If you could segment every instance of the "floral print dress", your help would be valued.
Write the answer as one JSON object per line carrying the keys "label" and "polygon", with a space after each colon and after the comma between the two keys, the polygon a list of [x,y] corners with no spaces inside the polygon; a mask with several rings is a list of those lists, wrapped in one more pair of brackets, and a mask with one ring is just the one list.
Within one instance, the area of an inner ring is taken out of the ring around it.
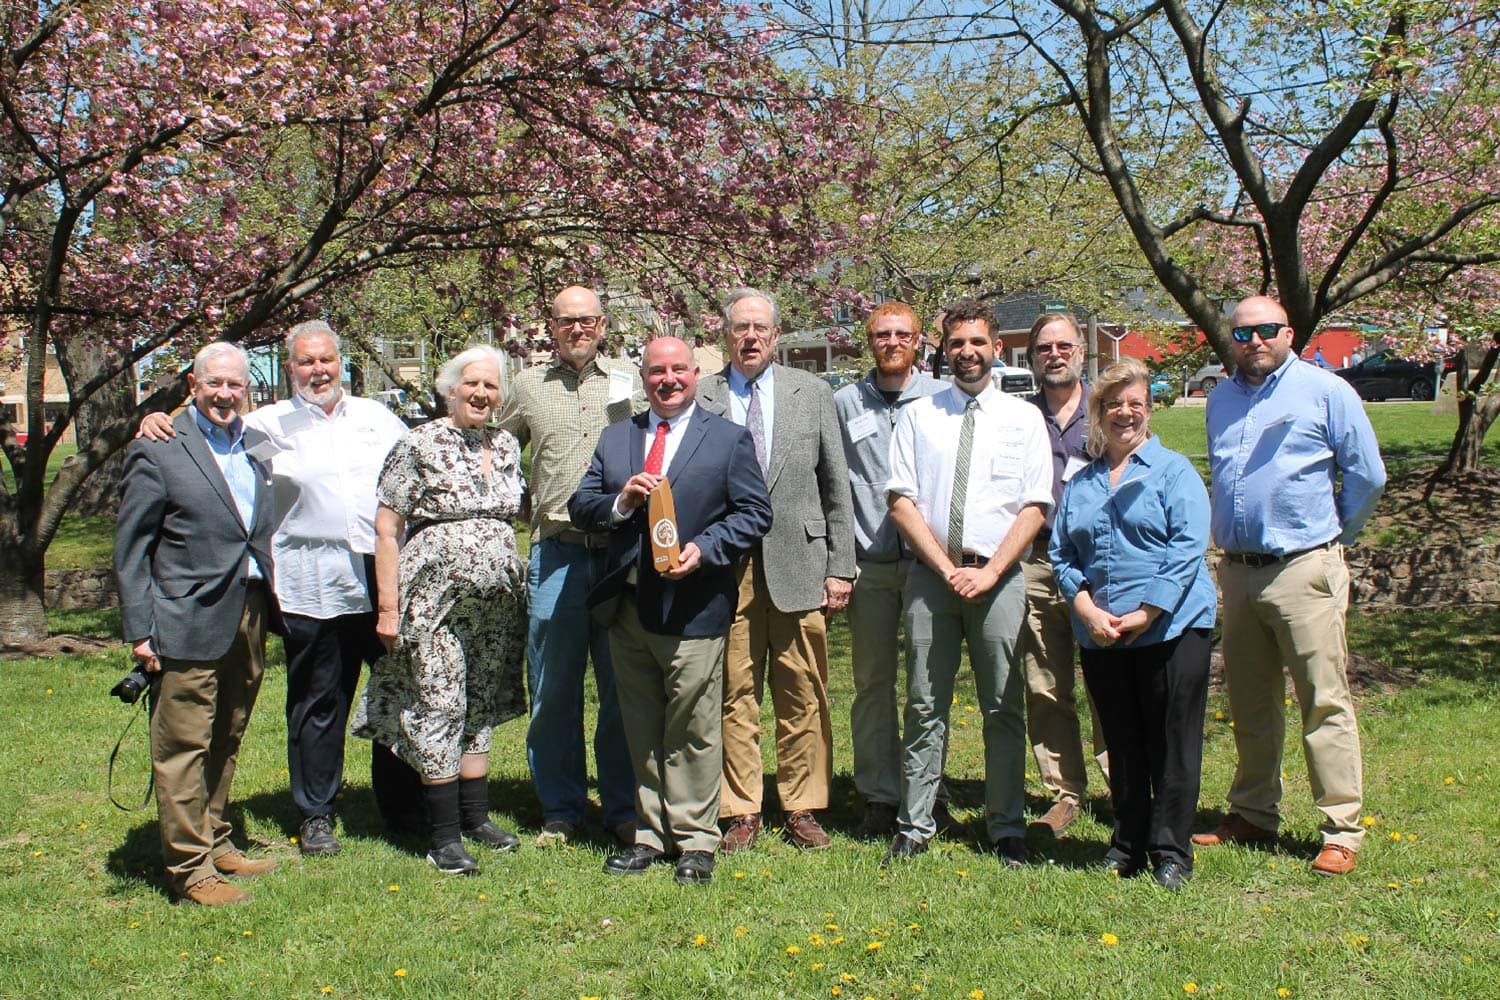
{"label": "floral print dress", "polygon": [[[509,432],[493,427],[466,429],[439,419],[412,430],[389,453],[379,480],[378,499],[406,520],[407,539],[399,558],[399,625],[395,649],[375,665],[352,726],[355,734],[386,744],[430,781],[457,776],[461,753],[488,753],[493,727],[526,712],[522,667],[527,628],[525,568],[509,520],[519,512],[521,501],[520,446]],[[491,448],[491,471],[483,474],[483,446]]]}

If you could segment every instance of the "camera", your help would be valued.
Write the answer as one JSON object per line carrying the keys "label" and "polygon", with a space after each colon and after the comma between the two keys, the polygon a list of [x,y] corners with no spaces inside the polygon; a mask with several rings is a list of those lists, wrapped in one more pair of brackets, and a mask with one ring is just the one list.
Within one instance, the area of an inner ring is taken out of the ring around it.
{"label": "camera", "polygon": [[137,702],[142,692],[148,688],[152,682],[152,677],[140,666],[136,666],[115,685],[110,689],[109,694],[117,698],[124,704],[132,705]]}

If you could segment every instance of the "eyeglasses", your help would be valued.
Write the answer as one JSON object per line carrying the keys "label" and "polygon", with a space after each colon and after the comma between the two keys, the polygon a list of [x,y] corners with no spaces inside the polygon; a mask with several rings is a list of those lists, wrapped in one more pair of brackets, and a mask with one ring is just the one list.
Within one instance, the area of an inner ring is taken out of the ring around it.
{"label": "eyeglasses", "polygon": [[877,341],[890,340],[906,341],[912,339],[915,335],[914,331],[904,330],[883,330],[874,332],[870,335],[872,339]]}
{"label": "eyeglasses", "polygon": [[1236,343],[1249,344],[1256,335],[1263,341],[1270,341],[1280,335],[1281,330],[1285,328],[1286,324],[1275,322],[1267,322],[1251,325],[1233,327],[1231,331],[1232,338]]}
{"label": "eyeglasses", "polygon": [[1138,400],[1127,400],[1117,398],[1106,401],[1102,406],[1106,413],[1117,413],[1123,410],[1128,410],[1133,413],[1145,413],[1150,407],[1150,403]]}
{"label": "eyeglasses", "polygon": [[1033,352],[1039,355],[1044,355],[1050,353],[1055,353],[1063,357],[1069,356],[1076,350],[1078,345],[1070,342],[1054,342],[1047,344],[1039,344],[1034,347]]}
{"label": "eyeglasses", "polygon": [[559,329],[568,329],[576,325],[585,330],[592,330],[598,326],[604,318],[602,315],[585,315],[583,316],[553,316],[552,321]]}
{"label": "eyeglasses", "polygon": [[772,326],[768,324],[752,322],[736,322],[730,326],[730,333],[737,337],[753,334],[765,337],[769,337],[773,330]]}

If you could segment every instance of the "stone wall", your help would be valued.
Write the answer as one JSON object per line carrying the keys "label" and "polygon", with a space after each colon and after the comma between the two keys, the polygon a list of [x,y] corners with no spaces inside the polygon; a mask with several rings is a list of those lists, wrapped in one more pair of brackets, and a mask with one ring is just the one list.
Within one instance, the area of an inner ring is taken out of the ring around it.
{"label": "stone wall", "polygon": [[1428,548],[1396,549],[1369,549],[1357,546],[1347,550],[1354,604],[1371,607],[1414,607],[1436,605],[1500,604],[1500,545],[1466,547],[1447,545]]}
{"label": "stone wall", "polygon": [[66,610],[111,608],[116,604],[117,596],[113,572],[108,569],[47,570],[45,584],[45,604],[48,609]]}

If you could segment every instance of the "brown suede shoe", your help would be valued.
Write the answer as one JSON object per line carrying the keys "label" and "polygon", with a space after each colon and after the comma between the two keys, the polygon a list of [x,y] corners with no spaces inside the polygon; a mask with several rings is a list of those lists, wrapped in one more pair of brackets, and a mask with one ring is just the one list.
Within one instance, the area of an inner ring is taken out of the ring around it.
{"label": "brown suede shoe", "polygon": [[814,850],[828,847],[832,841],[810,811],[789,812],[785,818],[784,827],[788,840],[795,846],[803,849]]}
{"label": "brown suede shoe", "polygon": [[1356,851],[1342,845],[1331,843],[1325,843],[1311,867],[1312,871],[1321,875],[1332,876],[1347,874],[1355,869],[1357,861]]}
{"label": "brown suede shoe", "polygon": [[1276,838],[1276,832],[1259,827],[1231,811],[1213,832],[1193,834],[1191,838],[1192,843],[1203,846],[1215,846],[1227,843],[1239,843],[1243,844],[1273,842]]}
{"label": "brown suede shoe", "polygon": [[252,899],[250,894],[231,885],[217,876],[211,875],[186,888],[179,898],[179,902],[191,903],[204,906],[221,906],[245,903]]}
{"label": "brown suede shoe", "polygon": [[258,876],[276,869],[276,862],[268,858],[251,859],[240,851],[230,851],[214,859],[215,868],[223,875],[248,878]]}
{"label": "brown suede shoe", "polygon": [[760,814],[745,814],[731,817],[722,837],[719,851],[725,855],[752,848],[762,828],[762,819]]}
{"label": "brown suede shoe", "polygon": [[1062,799],[1057,801],[1040,817],[1031,823],[1032,827],[1047,828],[1055,836],[1059,835],[1074,822],[1080,811],[1077,801]]}

